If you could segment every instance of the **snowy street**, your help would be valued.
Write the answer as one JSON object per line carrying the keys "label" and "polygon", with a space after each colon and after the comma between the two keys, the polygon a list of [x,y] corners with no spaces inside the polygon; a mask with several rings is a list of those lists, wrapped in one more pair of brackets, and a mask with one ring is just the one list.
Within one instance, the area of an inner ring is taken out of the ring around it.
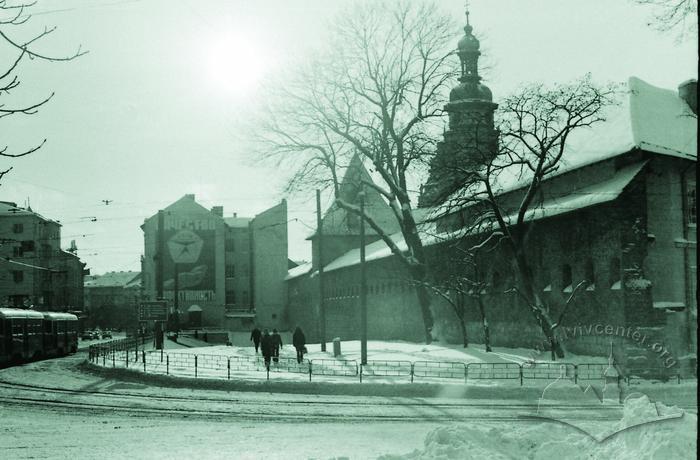
{"label": "snowy street", "polygon": [[[8,458],[169,458],[175,457],[226,458],[378,458],[434,458],[440,449],[452,446],[453,458],[462,458],[463,429],[468,430],[471,451],[480,438],[487,439],[492,428],[502,436],[522,430],[534,430],[542,436],[552,431],[578,436],[581,442],[594,442],[561,423],[534,418],[538,411],[537,401],[510,399],[513,393],[505,392],[502,400],[453,398],[434,398],[296,394],[225,391],[147,385],[134,379],[120,380],[88,371],[83,363],[85,355],[80,353],[72,357],[39,362],[0,371],[0,406],[2,421],[0,449],[11,454]],[[567,401],[543,401],[540,414],[588,430],[600,425],[611,426],[624,416],[620,405],[602,406],[580,398]],[[393,457],[389,455],[405,455],[425,449],[423,456]],[[686,409],[697,412],[691,404]]]}

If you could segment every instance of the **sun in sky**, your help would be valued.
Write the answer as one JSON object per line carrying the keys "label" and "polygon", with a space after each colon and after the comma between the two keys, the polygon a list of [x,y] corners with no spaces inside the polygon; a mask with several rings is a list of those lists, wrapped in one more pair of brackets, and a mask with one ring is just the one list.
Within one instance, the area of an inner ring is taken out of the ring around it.
{"label": "sun in sky", "polygon": [[272,60],[270,51],[251,34],[241,31],[231,30],[211,37],[205,49],[204,63],[204,72],[209,83],[214,86],[216,90],[222,90],[238,96],[244,95],[255,89],[263,77],[270,69]]}

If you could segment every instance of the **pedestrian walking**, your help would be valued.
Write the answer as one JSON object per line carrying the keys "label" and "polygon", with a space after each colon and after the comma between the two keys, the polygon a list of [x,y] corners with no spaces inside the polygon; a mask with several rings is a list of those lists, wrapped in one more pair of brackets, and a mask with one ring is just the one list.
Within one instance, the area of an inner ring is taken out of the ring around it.
{"label": "pedestrian walking", "polygon": [[277,330],[278,329],[273,329],[272,336],[271,334],[273,348],[272,353],[272,358],[274,362],[279,362],[279,356],[280,350],[282,346],[282,340],[280,335]]}
{"label": "pedestrian walking", "polygon": [[267,329],[265,329],[262,335],[260,344],[261,346],[261,350],[264,360],[265,366],[269,371],[270,365],[270,361],[272,356],[273,350],[273,342],[272,337]]}
{"label": "pedestrian walking", "polygon": [[262,334],[259,328],[256,326],[252,331],[251,333],[250,340],[253,341],[255,348],[255,352],[257,355],[259,348]]}
{"label": "pedestrian walking", "polygon": [[306,351],[305,341],[305,337],[303,332],[299,326],[297,326],[293,334],[293,346],[295,347],[297,356],[297,361],[300,365],[303,360],[303,356]]}

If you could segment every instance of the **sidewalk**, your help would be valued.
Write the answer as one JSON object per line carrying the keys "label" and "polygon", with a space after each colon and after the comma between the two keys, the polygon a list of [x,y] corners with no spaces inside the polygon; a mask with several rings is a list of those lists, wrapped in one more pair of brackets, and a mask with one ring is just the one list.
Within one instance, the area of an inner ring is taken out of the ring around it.
{"label": "sidewalk", "polygon": [[202,340],[193,338],[194,337],[188,336],[178,335],[177,342],[174,342],[171,340],[166,339],[164,348],[168,349],[173,348],[191,348],[208,347],[213,345]]}

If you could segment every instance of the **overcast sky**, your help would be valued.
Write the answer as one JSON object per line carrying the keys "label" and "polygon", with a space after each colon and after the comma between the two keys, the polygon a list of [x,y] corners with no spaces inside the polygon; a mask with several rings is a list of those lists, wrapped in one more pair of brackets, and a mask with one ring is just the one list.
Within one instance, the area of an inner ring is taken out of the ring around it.
{"label": "overcast sky", "polygon": [[[31,101],[55,91],[55,98],[36,115],[2,121],[3,143],[20,150],[47,138],[47,144],[39,152],[10,162],[3,159],[0,167],[15,166],[0,185],[0,200],[17,202],[21,207],[29,197],[32,209],[63,224],[63,247],[76,240],[80,256],[96,274],[116,270],[139,270],[144,241],[139,226],[144,219],[189,192],[204,206],[223,205],[225,215],[253,216],[280,201],[284,175],[253,163],[240,131],[241,121],[255,107],[259,80],[284,68],[322,44],[328,35],[324,23],[351,1],[290,0],[167,0],[39,0],[27,28],[35,30],[54,25],[59,27],[38,49],[56,54],[70,54],[80,45],[90,53],[69,63],[24,62],[19,70],[23,86],[13,95],[16,101]],[[626,81],[632,74],[660,87],[673,88],[688,78],[697,78],[697,36],[677,43],[676,33],[661,34],[648,26],[651,11],[628,0],[471,0],[471,21],[490,63],[486,84],[492,89],[495,101],[526,81],[565,82],[591,71],[596,80]],[[290,222],[290,258],[309,259],[310,248],[304,241],[314,223],[314,200],[312,195],[288,197],[290,216],[304,223]],[[437,3],[463,23],[463,0],[441,0]],[[0,57],[7,63],[7,50],[0,50]],[[455,29],[455,45],[463,31]],[[114,200],[108,206],[100,200]]]}

